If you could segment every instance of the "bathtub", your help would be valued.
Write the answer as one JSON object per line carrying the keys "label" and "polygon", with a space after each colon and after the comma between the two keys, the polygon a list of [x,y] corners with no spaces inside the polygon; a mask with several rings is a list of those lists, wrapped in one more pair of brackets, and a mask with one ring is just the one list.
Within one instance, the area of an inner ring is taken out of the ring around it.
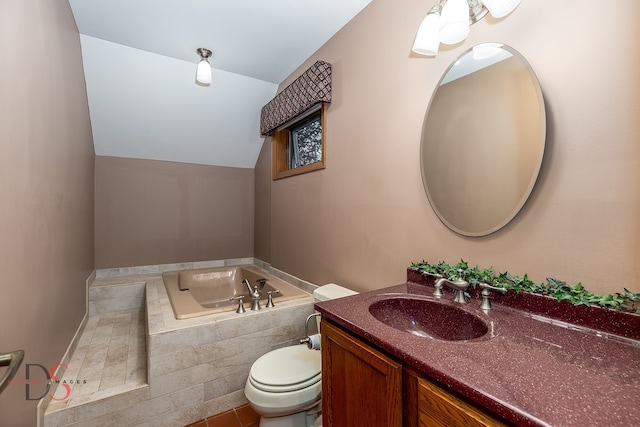
{"label": "bathtub", "polygon": [[310,296],[306,292],[252,265],[235,266],[168,272],[162,274],[165,287],[175,316],[178,320],[191,318],[223,312],[234,312],[237,307],[237,302],[233,302],[229,299],[244,294],[244,305],[247,310],[251,307],[251,299],[246,285],[242,284],[242,279],[247,279],[253,288],[261,278],[267,280],[261,291],[261,306],[265,306],[267,299],[267,291],[276,289],[281,292],[273,295],[273,300],[276,307],[279,302]]}

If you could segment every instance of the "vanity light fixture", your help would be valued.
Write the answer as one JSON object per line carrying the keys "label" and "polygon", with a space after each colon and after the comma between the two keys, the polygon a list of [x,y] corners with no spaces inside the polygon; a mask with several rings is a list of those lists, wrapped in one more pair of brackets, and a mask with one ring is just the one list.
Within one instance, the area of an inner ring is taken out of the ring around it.
{"label": "vanity light fixture", "polygon": [[201,59],[197,66],[196,77],[197,82],[206,85],[210,85],[212,80],[212,75],[211,68],[210,64],[207,59],[212,55],[212,51],[208,49],[204,48],[198,48],[197,52]]}
{"label": "vanity light fixture", "polygon": [[496,18],[501,18],[512,12],[519,4],[521,0],[441,0],[431,8],[419,27],[412,49],[417,54],[429,56],[433,56],[437,54],[440,43],[447,44],[455,44],[465,40],[470,31],[469,27],[489,13]]}

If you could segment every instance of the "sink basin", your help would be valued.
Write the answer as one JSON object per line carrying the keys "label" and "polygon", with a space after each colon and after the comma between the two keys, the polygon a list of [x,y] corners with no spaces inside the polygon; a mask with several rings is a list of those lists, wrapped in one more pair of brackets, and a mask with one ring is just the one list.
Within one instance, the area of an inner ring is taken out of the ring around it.
{"label": "sink basin", "polygon": [[488,327],[480,318],[460,308],[435,301],[406,297],[395,297],[376,301],[369,306],[369,312],[378,320],[388,326],[417,336],[452,341],[460,341],[469,340],[481,337],[488,333]]}

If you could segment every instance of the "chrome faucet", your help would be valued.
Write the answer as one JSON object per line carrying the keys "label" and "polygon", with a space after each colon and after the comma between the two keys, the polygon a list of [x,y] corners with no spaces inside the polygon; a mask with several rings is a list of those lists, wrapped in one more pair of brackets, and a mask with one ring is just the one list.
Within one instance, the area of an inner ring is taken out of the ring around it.
{"label": "chrome faucet", "polygon": [[260,302],[260,297],[261,295],[257,285],[252,289],[250,282],[246,279],[242,279],[242,283],[246,285],[249,291],[249,296],[251,297],[252,301],[251,310],[259,310],[261,309]]}
{"label": "chrome faucet", "polygon": [[458,278],[452,281],[445,277],[442,277],[436,280],[435,285],[435,290],[433,295],[439,298],[443,296],[442,288],[443,290],[443,285],[445,285],[454,291],[454,297],[453,301],[458,303],[465,304],[469,302],[470,296],[466,292],[470,285],[467,281],[462,278],[462,270],[458,270]]}

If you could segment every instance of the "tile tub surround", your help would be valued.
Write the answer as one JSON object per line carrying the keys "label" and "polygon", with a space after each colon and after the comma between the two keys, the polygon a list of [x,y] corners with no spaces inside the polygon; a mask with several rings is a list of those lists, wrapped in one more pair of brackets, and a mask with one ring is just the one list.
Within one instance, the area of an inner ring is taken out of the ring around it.
{"label": "tile tub surround", "polygon": [[[317,303],[316,307],[324,316],[448,389],[456,392],[515,425],[528,426],[626,426],[635,425],[640,417],[640,407],[635,403],[640,395],[640,341],[568,323],[508,306],[508,298],[501,304],[494,298],[494,309],[486,313],[479,309],[480,300],[475,298],[467,305],[455,305],[493,324],[494,338],[469,342],[444,341],[415,336],[387,326],[378,321],[368,312],[370,303],[386,298],[388,293],[411,293],[421,298],[432,299],[433,287],[410,282],[404,284],[336,300]],[[635,325],[638,320],[638,315],[606,310],[608,316],[623,317],[626,324]],[[444,303],[451,304],[452,293],[447,291]]]}
{"label": "tile tub surround", "polygon": [[96,278],[100,278],[137,275],[154,274],[172,271],[189,270],[193,269],[217,267],[232,266],[246,264],[254,264],[260,268],[268,270],[270,265],[260,260],[253,258],[238,258],[236,259],[217,260],[164,264],[115,268],[96,270]]}
{"label": "tile tub surround", "polygon": [[[116,360],[126,360],[125,354],[112,358],[104,355],[116,350],[104,342],[99,346],[96,340],[94,351],[100,353],[102,357],[85,357],[86,363],[81,368],[95,373],[85,395],[72,391],[73,404],[69,398],[63,406],[51,404],[46,409],[43,425],[47,427],[64,425],[81,426],[147,426],[168,426],[185,425],[245,405],[244,387],[251,364],[261,355],[276,348],[297,343],[304,335],[304,319],[313,312],[313,296],[277,303],[276,307],[243,314],[224,313],[187,320],[175,320],[161,276],[161,271],[169,271],[165,265],[140,268],[114,269],[99,274],[89,291],[90,299],[90,319],[80,339],[81,343],[89,342],[94,346],[90,336],[108,318],[117,319],[126,313],[140,320],[140,327],[144,332],[138,342],[145,351],[141,365],[144,369],[141,381],[135,384],[118,385],[102,391],[99,384],[107,379],[100,367]],[[187,268],[198,268],[221,265],[217,262],[187,264]],[[94,286],[108,284],[110,289],[95,290]],[[230,261],[232,265],[247,263],[246,259]],[[117,343],[119,334],[112,335],[109,341]],[[137,311],[128,305],[136,306],[141,301],[141,305]],[[97,359],[101,359],[103,364],[92,364]],[[91,387],[98,388],[94,393],[88,393]],[[76,351],[72,357],[81,357]],[[72,363],[70,369],[77,365]]]}
{"label": "tile tub surround", "polygon": [[149,389],[150,397],[153,398],[186,389],[194,384],[202,384],[202,395],[199,407],[200,418],[232,409],[246,403],[244,396],[244,386],[251,366],[260,356],[273,349],[298,343],[300,338],[304,336],[304,319],[313,312],[313,296],[283,302],[272,308],[238,314],[234,311],[184,320],[176,320],[161,277],[155,280],[148,281],[146,286],[147,310],[147,342]]}

